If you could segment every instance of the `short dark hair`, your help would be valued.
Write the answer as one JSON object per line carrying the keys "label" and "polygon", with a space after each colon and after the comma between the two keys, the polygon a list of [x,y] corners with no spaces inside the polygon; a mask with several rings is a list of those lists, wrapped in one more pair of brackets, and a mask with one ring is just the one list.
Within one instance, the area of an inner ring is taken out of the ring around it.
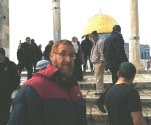
{"label": "short dark hair", "polygon": [[129,80],[134,77],[136,73],[136,69],[134,65],[132,63],[128,62],[124,62],[120,65],[119,70],[119,76],[125,78]]}
{"label": "short dark hair", "polygon": [[35,43],[35,40],[33,39],[31,39],[31,43]]}
{"label": "short dark hair", "polygon": [[93,31],[90,35],[93,35],[98,36],[98,35],[97,31]]}
{"label": "short dark hair", "polygon": [[87,35],[86,34],[85,39],[88,39],[89,37],[89,35]]}
{"label": "short dark hair", "polygon": [[26,39],[30,39],[30,37],[26,37]]}
{"label": "short dark hair", "polygon": [[121,32],[121,28],[120,25],[114,25],[113,28],[113,32]]}

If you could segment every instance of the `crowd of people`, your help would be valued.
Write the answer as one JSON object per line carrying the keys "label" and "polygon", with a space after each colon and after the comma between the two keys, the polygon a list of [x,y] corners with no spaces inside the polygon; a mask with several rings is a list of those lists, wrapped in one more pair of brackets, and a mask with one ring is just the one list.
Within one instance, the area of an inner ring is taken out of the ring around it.
{"label": "crowd of people", "polygon": [[[129,62],[126,56],[124,48],[124,40],[121,33],[121,28],[119,25],[115,25],[111,34],[106,40],[99,38],[97,31],[93,31],[90,35],[86,35],[84,40],[80,43],[77,37],[72,37],[71,41],[67,40],[61,40],[55,43],[51,40],[45,48],[43,53],[41,49],[41,45],[36,45],[35,40],[28,37],[26,38],[24,43],[20,43],[17,53],[18,64],[17,65],[6,57],[5,56],[5,50],[0,47],[0,83],[2,84],[0,88],[0,125],[71,125],[87,125],[86,112],[86,104],[79,87],[78,82],[84,80],[83,76],[87,69],[87,60],[89,60],[91,72],[92,74],[94,72],[96,87],[96,91],[95,95],[99,96],[99,98],[96,102],[96,104],[102,113],[108,111],[109,121],[111,125],[147,125],[143,117],[139,93],[133,86],[133,82],[136,72],[135,66]],[[27,70],[27,79],[18,91],[12,104],[11,101],[11,93],[19,86],[21,73],[24,68]],[[105,66],[112,74],[112,86],[106,90],[104,88],[104,81],[103,77]],[[10,107],[12,105],[11,115],[10,113]]]}

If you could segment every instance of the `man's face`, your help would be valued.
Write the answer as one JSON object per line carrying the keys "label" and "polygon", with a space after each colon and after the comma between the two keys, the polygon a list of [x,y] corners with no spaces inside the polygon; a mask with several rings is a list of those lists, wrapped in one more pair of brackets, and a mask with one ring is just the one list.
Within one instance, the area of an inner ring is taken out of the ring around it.
{"label": "man's face", "polygon": [[4,63],[5,61],[5,56],[4,55],[0,53],[0,63]]}
{"label": "man's face", "polygon": [[31,41],[31,40],[28,36],[26,39],[26,41],[29,45]]}
{"label": "man's face", "polygon": [[91,41],[96,42],[97,42],[98,38],[96,35],[92,34],[90,35]]}
{"label": "man's face", "polygon": [[52,66],[54,66],[60,70],[63,75],[68,76],[72,76],[72,74],[74,66],[74,59],[73,55],[75,55],[75,52],[73,47],[69,45],[59,45],[56,53],[51,53],[50,56],[52,62]]}
{"label": "man's face", "polygon": [[76,37],[73,37],[72,40],[72,42],[76,43],[77,41]]}

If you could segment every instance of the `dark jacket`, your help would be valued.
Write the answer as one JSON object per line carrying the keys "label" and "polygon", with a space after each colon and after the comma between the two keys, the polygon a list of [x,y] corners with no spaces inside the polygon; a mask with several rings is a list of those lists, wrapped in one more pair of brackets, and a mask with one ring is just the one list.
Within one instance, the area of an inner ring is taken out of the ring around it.
{"label": "dark jacket", "polygon": [[32,46],[33,56],[33,64],[35,64],[40,60],[42,59],[42,52],[40,48],[38,47],[36,43],[32,43],[31,46]]}
{"label": "dark jacket", "polygon": [[84,54],[90,56],[91,52],[91,51],[93,44],[91,40],[89,40],[89,38],[86,39],[81,42],[81,47]]}
{"label": "dark jacket", "polygon": [[23,43],[21,43],[21,44],[17,51],[17,58],[19,62],[26,64],[32,64],[33,60],[33,50],[31,45],[25,42]]}
{"label": "dark jacket", "polygon": [[16,64],[8,59],[7,57],[5,63],[0,63],[0,96],[8,95],[10,96],[13,91],[19,86],[20,82],[20,75],[19,77],[18,72]]}
{"label": "dark jacket", "polygon": [[46,69],[41,70],[37,73],[29,80],[24,83],[23,86],[17,94],[14,101],[13,105],[13,109],[10,117],[8,125],[86,125],[86,109],[85,102],[83,98],[79,88],[77,84],[74,80],[70,79],[67,79],[60,74],[58,70],[50,65],[48,65]]}
{"label": "dark jacket", "polygon": [[128,61],[127,57],[125,53],[124,44],[124,40],[122,36],[122,35],[117,32],[112,32],[112,34],[105,40],[104,45],[103,54],[105,58],[105,61],[108,69],[109,68],[117,67],[123,62]]}
{"label": "dark jacket", "polygon": [[42,51],[38,46],[37,53],[37,59],[39,62],[42,58]]}
{"label": "dark jacket", "polygon": [[79,61],[81,65],[84,64],[84,57],[81,46],[79,41],[77,41],[78,47],[79,45],[78,56],[80,57],[77,57],[76,55],[77,60],[79,58]]}
{"label": "dark jacket", "polygon": [[49,44],[45,47],[44,56],[46,60],[50,60],[49,54],[50,54],[52,46],[54,45],[52,44],[49,45]]}

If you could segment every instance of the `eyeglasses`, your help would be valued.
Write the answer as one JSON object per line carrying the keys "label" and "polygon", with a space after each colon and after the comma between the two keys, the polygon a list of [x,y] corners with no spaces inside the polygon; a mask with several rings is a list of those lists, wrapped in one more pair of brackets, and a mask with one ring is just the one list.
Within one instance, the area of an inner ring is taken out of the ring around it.
{"label": "eyeglasses", "polygon": [[75,57],[77,56],[73,53],[68,54],[63,52],[59,53],[54,53],[57,54],[62,57],[65,58],[68,56],[73,59],[77,58]]}

